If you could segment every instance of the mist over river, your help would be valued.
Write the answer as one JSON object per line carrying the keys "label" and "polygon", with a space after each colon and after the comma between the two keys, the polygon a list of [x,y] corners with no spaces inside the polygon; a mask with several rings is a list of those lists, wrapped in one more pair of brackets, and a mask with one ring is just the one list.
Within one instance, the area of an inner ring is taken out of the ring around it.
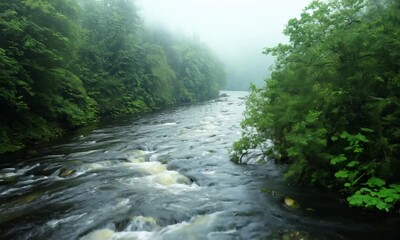
{"label": "mist over river", "polygon": [[[227,96],[196,105],[180,107],[147,114],[104,121],[94,127],[85,128],[61,139],[2,157],[0,164],[0,239],[172,239],[301,239],[400,239],[399,218],[391,218],[384,220],[358,213],[346,207],[344,200],[332,193],[289,185],[282,177],[285,167],[269,163],[262,165],[237,165],[230,161],[228,149],[240,136],[240,125],[247,92],[225,92]],[[300,207],[296,209],[284,205],[283,196],[289,196],[299,202]],[[278,194],[262,192],[264,187]]]}

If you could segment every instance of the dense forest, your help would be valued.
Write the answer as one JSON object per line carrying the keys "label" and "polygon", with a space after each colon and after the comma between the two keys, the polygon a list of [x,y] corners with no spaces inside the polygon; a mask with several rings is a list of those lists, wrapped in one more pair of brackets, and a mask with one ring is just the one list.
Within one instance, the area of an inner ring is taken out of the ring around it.
{"label": "dense forest", "polygon": [[286,176],[303,185],[310,184],[326,188],[338,190],[346,197],[349,205],[378,211],[397,212],[400,202],[400,15],[400,2],[396,0],[334,0],[332,1],[313,1],[303,12],[300,17],[289,21],[284,32],[290,39],[289,43],[265,49],[265,53],[276,57],[272,75],[266,82],[267,86],[263,88],[253,87],[242,124],[244,131],[241,139],[234,143],[232,155],[234,161],[245,161],[252,153],[277,162],[290,163]]}
{"label": "dense forest", "polygon": [[161,29],[145,27],[133,0],[3,0],[0,4],[0,126],[0,153],[17,150],[28,144],[48,139],[91,122],[97,121],[102,117],[138,113],[177,104],[189,103],[209,99],[216,96],[225,79],[225,74],[221,64],[206,46],[196,40],[172,34]]}

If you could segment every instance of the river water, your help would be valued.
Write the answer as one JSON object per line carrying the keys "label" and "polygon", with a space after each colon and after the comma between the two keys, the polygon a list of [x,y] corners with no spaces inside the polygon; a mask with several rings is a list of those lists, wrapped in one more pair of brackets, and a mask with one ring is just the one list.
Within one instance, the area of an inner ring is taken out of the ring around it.
{"label": "river water", "polygon": [[[251,164],[238,165],[231,162],[227,150],[240,135],[240,127],[246,92],[227,92],[228,96],[193,106],[186,106],[138,116],[105,121],[93,127],[80,130],[62,139],[3,157],[0,163],[0,239],[168,239],[375,239],[400,239],[399,218],[379,219],[358,214],[345,207],[342,200],[332,193],[292,186],[282,179],[283,166],[277,166],[271,163],[261,165]],[[300,207],[296,209],[288,207],[282,202],[286,195],[299,201]],[[263,187],[272,190],[275,194],[262,192]]]}

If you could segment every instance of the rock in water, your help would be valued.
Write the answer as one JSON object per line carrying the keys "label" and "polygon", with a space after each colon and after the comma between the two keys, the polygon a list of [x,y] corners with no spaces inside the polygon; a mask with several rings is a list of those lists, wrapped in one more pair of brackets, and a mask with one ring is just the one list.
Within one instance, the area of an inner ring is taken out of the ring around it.
{"label": "rock in water", "polygon": [[284,200],[285,205],[292,208],[299,208],[299,204],[293,199],[288,197],[285,197]]}
{"label": "rock in water", "polygon": [[65,169],[61,171],[59,175],[59,177],[63,177],[64,178],[69,177],[77,171],[73,169]]}
{"label": "rock in water", "polygon": [[97,230],[86,235],[80,238],[80,240],[111,240],[113,239],[114,231],[113,231],[109,229],[100,229],[102,230]]}
{"label": "rock in water", "polygon": [[283,240],[315,240],[320,239],[322,240],[326,238],[324,238],[313,236],[310,233],[301,231],[287,230],[285,230],[280,233],[280,239]]}

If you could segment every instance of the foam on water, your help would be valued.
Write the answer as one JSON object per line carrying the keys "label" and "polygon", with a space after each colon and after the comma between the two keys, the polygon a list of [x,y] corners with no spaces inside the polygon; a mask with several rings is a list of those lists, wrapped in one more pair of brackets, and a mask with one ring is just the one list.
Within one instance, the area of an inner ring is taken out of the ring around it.
{"label": "foam on water", "polygon": [[146,240],[179,239],[203,239],[205,235],[204,233],[210,231],[219,213],[219,212],[206,215],[199,215],[192,218],[187,222],[186,221],[160,228],[157,224],[157,220],[151,217],[136,216],[132,218],[131,222],[124,231],[117,232],[114,230],[107,228],[95,230],[80,238],[80,240],[131,240],[135,239]]}
{"label": "foam on water", "polygon": [[81,218],[87,214],[85,213],[78,215],[74,215],[61,219],[52,220],[47,222],[47,225],[54,228],[55,227],[60,224],[61,224],[72,221],[76,221],[80,219]]}
{"label": "foam on water", "polygon": [[151,151],[145,150],[147,151],[141,150],[134,150],[126,153],[126,157],[127,161],[136,163],[139,162],[145,162],[146,160],[147,155],[154,153],[155,152]]}
{"label": "foam on water", "polygon": [[191,183],[190,179],[185,176],[182,175],[176,171],[172,171],[168,170],[155,175],[154,174],[154,178],[151,178],[155,181],[160,184],[164,186],[167,186],[177,184],[181,184],[190,185]]}
{"label": "foam on water", "polygon": [[157,220],[151,217],[137,216],[133,217],[132,217],[131,221],[127,227],[126,226],[126,231],[152,231],[156,230],[160,228],[157,223]]}
{"label": "foam on water", "polygon": [[161,124],[163,126],[173,126],[178,124],[175,122],[169,122]]}
{"label": "foam on water", "polygon": [[101,229],[92,232],[80,238],[80,240],[110,240],[114,239],[115,232],[109,229]]}
{"label": "foam on water", "polygon": [[80,240],[134,240],[138,239],[143,240],[161,240],[162,238],[156,234],[151,232],[142,231],[130,232],[116,232],[112,230],[108,229],[101,229],[90,233],[80,238]]}
{"label": "foam on water", "polygon": [[202,174],[207,175],[214,175],[215,174],[215,170],[211,171],[205,171],[201,172]]}
{"label": "foam on water", "polygon": [[211,232],[217,217],[220,213],[219,212],[211,214],[203,215],[199,215],[191,218],[189,222],[184,221],[180,223],[168,226],[160,231],[160,233],[163,237],[163,239],[204,239],[205,233],[207,232]]}
{"label": "foam on water", "polygon": [[140,170],[141,172],[149,174],[158,174],[163,172],[167,170],[165,165],[164,165],[159,162],[143,162],[139,163],[123,163],[122,165],[132,168],[135,168]]}

